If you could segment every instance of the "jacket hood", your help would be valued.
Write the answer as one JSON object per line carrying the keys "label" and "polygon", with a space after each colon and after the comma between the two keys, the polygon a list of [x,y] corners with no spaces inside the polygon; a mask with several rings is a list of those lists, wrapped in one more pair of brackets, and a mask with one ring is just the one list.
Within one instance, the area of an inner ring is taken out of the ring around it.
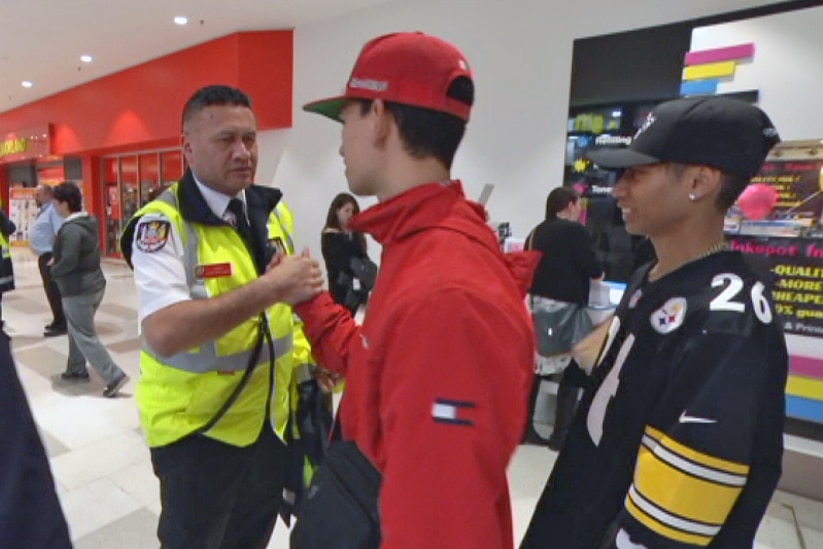
{"label": "jacket hood", "polygon": [[[496,253],[501,254],[497,237],[486,222],[486,213],[483,205],[466,199],[461,182],[456,180],[435,182],[418,186],[368,209],[355,216],[350,223],[351,230],[369,233],[383,246],[388,246],[421,231],[436,228],[451,230],[466,235]],[[535,252],[519,252],[504,255],[504,259],[524,297],[531,284],[534,271],[542,254]]]}
{"label": "jacket hood", "polygon": [[72,223],[72,224],[96,235],[99,227],[97,220],[95,217],[83,211],[81,214],[71,218],[66,218],[65,223]]}

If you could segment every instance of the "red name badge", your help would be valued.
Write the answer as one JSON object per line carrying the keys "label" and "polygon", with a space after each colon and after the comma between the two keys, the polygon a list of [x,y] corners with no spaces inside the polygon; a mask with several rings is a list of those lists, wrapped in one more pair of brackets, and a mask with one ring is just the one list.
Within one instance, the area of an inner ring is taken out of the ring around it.
{"label": "red name badge", "polygon": [[203,279],[227,277],[232,275],[232,263],[226,262],[227,263],[222,263],[203,265],[199,265],[195,267],[195,276],[199,279]]}

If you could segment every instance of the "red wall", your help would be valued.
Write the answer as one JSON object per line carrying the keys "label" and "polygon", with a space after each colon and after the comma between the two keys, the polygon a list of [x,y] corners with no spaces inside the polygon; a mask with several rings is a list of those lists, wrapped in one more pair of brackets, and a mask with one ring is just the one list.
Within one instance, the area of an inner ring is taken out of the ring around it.
{"label": "red wall", "polygon": [[0,132],[49,123],[53,124],[52,155],[62,155],[128,149],[136,150],[141,145],[162,146],[179,143],[181,109],[194,90],[207,84],[222,83],[238,87],[252,95],[260,129],[289,128],[292,124],[293,34],[291,30],[239,33],[218,39],[150,61],[0,114]]}
{"label": "red wall", "polygon": [[[81,155],[85,205],[100,221],[101,243],[105,238],[103,220],[105,215],[103,191],[100,181],[100,155],[178,146],[180,142],[180,121],[182,108],[193,92],[205,85],[221,83],[237,87],[251,95],[260,130],[287,128],[292,126],[293,50],[293,31],[278,30],[234,34],[164,56],[0,114],[0,134],[39,125],[52,124],[51,155]],[[0,195],[6,208],[8,197],[5,166],[0,162]]]}

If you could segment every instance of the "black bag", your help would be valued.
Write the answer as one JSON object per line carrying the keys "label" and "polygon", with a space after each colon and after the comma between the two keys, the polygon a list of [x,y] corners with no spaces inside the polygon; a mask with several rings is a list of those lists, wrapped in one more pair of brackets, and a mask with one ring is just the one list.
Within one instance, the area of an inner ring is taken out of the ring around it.
{"label": "black bag", "polygon": [[378,271],[378,266],[367,257],[351,257],[350,267],[355,276],[360,282],[362,288],[369,291],[373,290]]}
{"label": "black bag", "polygon": [[323,393],[314,377],[297,383],[298,404],[296,409],[290,416],[286,427],[284,439],[287,445],[287,453],[286,478],[284,486],[284,497],[280,509],[280,515],[286,525],[290,525],[292,515],[297,516],[307,489],[305,485],[305,471],[307,462],[314,468],[319,467],[325,458],[334,422],[332,411],[331,396]]}
{"label": "black bag", "polygon": [[332,443],[322,465],[315,474],[299,510],[299,517],[290,537],[290,549],[378,549],[381,541],[378,500],[382,478],[381,474],[358,448],[353,441]]}

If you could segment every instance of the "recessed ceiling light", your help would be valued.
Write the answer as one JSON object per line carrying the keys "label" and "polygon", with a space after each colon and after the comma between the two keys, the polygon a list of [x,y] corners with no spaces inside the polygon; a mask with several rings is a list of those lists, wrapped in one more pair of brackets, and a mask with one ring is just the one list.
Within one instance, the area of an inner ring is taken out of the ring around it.
{"label": "recessed ceiling light", "polygon": [[30,81],[24,81],[20,84],[24,87],[27,88],[31,88],[33,85],[34,84]]}
{"label": "recessed ceiling light", "polygon": [[80,59],[81,59],[82,62],[89,63],[93,61],[93,57],[90,55],[81,55]]}
{"label": "recessed ceiling light", "polygon": [[188,18],[184,16],[176,16],[174,19],[174,23],[178,25],[186,25],[188,22]]}

